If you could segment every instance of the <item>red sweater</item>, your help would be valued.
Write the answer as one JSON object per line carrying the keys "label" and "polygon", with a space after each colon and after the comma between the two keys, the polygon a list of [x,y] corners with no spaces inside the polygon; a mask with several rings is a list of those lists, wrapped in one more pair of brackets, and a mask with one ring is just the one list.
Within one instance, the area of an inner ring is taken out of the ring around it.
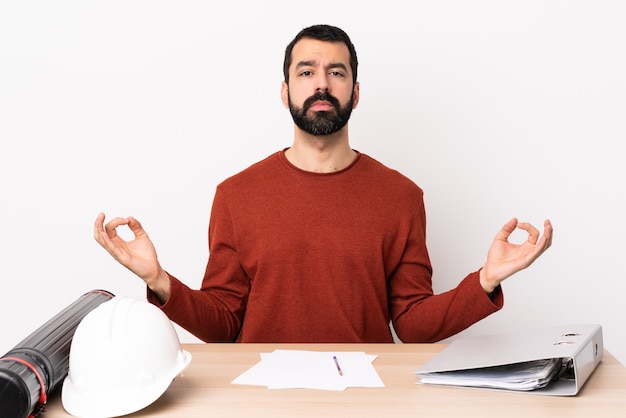
{"label": "red sweater", "polygon": [[406,177],[363,154],[344,170],[328,174],[305,172],[291,165],[281,150],[220,184],[216,190],[209,227],[209,259],[200,290],[193,290],[171,275],[171,298],[162,306],[149,290],[147,299],[161,307],[171,319],[204,341],[277,342],[393,342],[389,324],[391,320],[398,335],[404,342],[434,342],[455,334],[502,307],[503,297],[499,287],[489,298],[480,285],[477,272],[471,273],[454,289],[434,296],[431,284],[431,267],[425,241],[425,217],[422,190]]}

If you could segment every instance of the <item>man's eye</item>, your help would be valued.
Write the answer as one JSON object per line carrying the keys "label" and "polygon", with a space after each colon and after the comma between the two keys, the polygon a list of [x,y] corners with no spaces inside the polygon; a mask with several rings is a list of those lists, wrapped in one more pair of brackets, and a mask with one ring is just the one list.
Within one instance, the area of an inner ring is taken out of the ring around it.
{"label": "man's eye", "polygon": [[342,77],[344,76],[342,72],[336,71],[332,71],[331,70],[330,75],[338,77]]}
{"label": "man's eye", "polygon": [[312,72],[307,70],[308,71],[302,71],[300,74],[300,76],[309,76],[313,73]]}

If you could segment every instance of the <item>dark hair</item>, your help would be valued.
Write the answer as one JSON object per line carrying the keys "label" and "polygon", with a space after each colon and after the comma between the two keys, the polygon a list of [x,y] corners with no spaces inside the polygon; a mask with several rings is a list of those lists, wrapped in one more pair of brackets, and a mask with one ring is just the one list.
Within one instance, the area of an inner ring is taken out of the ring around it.
{"label": "dark hair", "polygon": [[353,78],[353,82],[356,83],[358,62],[355,48],[346,32],[337,27],[326,25],[314,25],[301,30],[289,44],[286,49],[283,67],[284,80],[287,84],[289,80],[289,68],[292,62],[292,50],[297,42],[304,38],[330,42],[343,42],[347,47],[350,54],[350,62]]}

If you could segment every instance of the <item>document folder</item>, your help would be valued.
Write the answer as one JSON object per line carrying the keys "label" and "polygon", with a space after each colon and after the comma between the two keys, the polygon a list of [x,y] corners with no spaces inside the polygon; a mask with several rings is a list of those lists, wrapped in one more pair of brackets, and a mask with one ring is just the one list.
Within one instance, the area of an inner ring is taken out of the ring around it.
{"label": "document folder", "polygon": [[[418,383],[481,388],[547,395],[575,396],[603,358],[603,346],[602,327],[597,324],[584,324],[582,325],[569,325],[500,334],[457,338],[440,353],[417,370]],[[525,378],[536,379],[536,385],[525,385],[514,379]]]}

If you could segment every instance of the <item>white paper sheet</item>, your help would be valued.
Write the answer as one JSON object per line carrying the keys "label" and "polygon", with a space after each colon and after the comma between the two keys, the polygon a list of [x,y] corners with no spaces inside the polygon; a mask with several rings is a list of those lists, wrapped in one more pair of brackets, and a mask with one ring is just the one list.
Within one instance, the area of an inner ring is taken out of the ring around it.
{"label": "white paper sheet", "polygon": [[[372,363],[376,359],[377,355],[370,355],[363,352],[324,352],[300,350],[276,350],[271,353],[261,353],[261,361],[233,380],[232,384],[241,384],[266,386],[271,389],[302,388],[342,391],[349,387],[385,387]],[[340,375],[337,365],[341,368],[342,373]],[[338,360],[335,364],[334,356]]]}

